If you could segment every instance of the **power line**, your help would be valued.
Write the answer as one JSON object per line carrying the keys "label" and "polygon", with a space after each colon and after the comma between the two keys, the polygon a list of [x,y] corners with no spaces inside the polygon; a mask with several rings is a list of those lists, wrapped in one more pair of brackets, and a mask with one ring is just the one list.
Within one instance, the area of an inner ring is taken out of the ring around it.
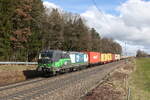
{"label": "power line", "polygon": [[100,13],[101,14],[103,15],[102,11],[98,6],[95,0],[92,0],[93,3],[97,9]]}
{"label": "power line", "polygon": [[[110,23],[109,19],[107,17],[103,12],[98,6],[96,2],[96,0],[92,0],[93,3],[100,15],[101,16],[99,16],[101,21],[105,21],[106,23]],[[107,27],[111,27],[111,24],[108,24]],[[109,30],[105,30],[108,31],[109,33]],[[102,26],[101,25],[101,27],[102,27]]]}
{"label": "power line", "polygon": [[[98,6],[95,0],[92,0],[93,3],[96,8],[104,20],[109,23],[108,19],[107,19],[105,14],[103,12]],[[109,26],[110,26],[110,25],[109,24]]]}
{"label": "power line", "polygon": [[[92,0],[93,3],[98,11],[103,17],[102,17],[105,21],[109,23],[109,22],[105,15],[102,11],[98,6],[95,0]],[[126,47],[127,43],[125,41],[125,54],[127,57],[127,48]],[[110,25],[109,24],[109,26],[110,26]]]}

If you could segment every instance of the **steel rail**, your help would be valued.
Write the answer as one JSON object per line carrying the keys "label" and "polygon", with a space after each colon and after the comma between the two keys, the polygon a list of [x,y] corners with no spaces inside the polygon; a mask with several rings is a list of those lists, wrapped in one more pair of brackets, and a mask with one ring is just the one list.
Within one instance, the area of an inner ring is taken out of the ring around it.
{"label": "steel rail", "polygon": [[[65,86],[73,83],[80,80],[85,79],[88,77],[86,76],[92,75],[98,73],[103,70],[104,71],[111,67],[107,67],[110,66],[114,66],[110,68],[112,69],[116,68],[121,65],[117,65],[120,63],[118,62],[113,62],[115,63],[111,63],[109,64],[103,65],[100,67],[94,67],[94,69],[91,68],[91,71],[89,71],[73,75],[70,75],[69,77],[61,79],[61,80],[59,79],[54,81],[50,81],[50,82],[43,84],[45,85],[37,86],[36,88],[36,86],[32,88],[23,90],[15,93],[13,93],[9,95],[2,97],[0,97],[0,100],[6,100],[15,98],[19,98],[19,100],[29,100],[33,98],[38,97],[38,96],[46,93],[51,92],[62,87],[63,86]],[[107,73],[105,74],[108,74],[108,72],[106,71]],[[120,62],[122,62],[121,60]]]}

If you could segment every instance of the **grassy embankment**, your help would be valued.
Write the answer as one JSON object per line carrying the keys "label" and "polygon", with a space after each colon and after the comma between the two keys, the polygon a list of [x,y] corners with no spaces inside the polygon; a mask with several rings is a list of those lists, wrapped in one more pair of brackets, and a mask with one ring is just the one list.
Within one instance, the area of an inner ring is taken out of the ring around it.
{"label": "grassy embankment", "polygon": [[34,66],[30,65],[29,66],[23,65],[0,65],[0,86],[3,85],[4,85],[17,82],[23,81],[30,78],[38,77],[39,76],[39,72],[38,74],[36,70],[35,72],[37,66],[33,65]]}
{"label": "grassy embankment", "polygon": [[35,70],[37,66],[35,65],[27,65],[29,66],[25,65],[0,65],[0,71],[17,71],[30,70]]}
{"label": "grassy embankment", "polygon": [[135,72],[132,73],[130,81],[129,80],[131,91],[131,95],[130,100],[150,100],[150,58],[140,58],[136,59],[136,68]]}

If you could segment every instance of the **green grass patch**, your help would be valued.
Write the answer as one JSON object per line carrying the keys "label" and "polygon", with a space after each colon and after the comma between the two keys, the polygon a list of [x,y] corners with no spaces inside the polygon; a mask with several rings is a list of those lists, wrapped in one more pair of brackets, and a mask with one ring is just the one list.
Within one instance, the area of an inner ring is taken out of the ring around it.
{"label": "green grass patch", "polygon": [[150,92],[150,58],[138,58],[140,59],[136,59],[136,67],[137,65],[135,73],[134,77],[136,79],[134,80],[136,85],[141,89],[146,91]]}
{"label": "green grass patch", "polygon": [[131,78],[129,82],[131,83],[130,85],[131,89],[132,99],[130,100],[150,100],[150,58],[140,58],[136,59],[136,65],[135,63],[136,69],[134,73],[133,71],[133,75],[132,73]]}

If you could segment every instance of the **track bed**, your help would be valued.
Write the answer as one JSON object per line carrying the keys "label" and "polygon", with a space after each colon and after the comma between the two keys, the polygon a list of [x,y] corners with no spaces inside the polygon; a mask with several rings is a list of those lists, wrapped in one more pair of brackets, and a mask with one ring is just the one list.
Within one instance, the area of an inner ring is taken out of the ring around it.
{"label": "track bed", "polygon": [[79,98],[84,95],[86,93],[96,84],[103,80],[103,78],[113,70],[117,68],[117,67],[121,67],[124,66],[124,61],[119,61],[117,62],[116,62],[104,65],[94,67],[79,71],[67,74],[61,75],[54,77],[46,78],[35,80],[31,80],[27,82],[19,83],[3,87],[0,87],[0,100],[73,100],[81,99]]}

